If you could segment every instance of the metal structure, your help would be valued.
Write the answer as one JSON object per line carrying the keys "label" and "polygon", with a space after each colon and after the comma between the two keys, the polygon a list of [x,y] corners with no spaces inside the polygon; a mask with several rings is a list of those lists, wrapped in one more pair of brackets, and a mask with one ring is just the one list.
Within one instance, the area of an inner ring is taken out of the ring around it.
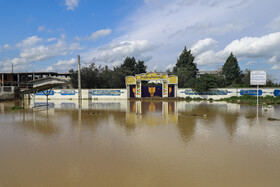
{"label": "metal structure", "polygon": [[[52,91],[53,88],[70,83],[70,78],[56,77],[45,77],[47,78],[36,79],[38,80],[31,81],[33,86],[32,88],[21,89],[20,94],[25,95],[23,94],[28,94],[28,95],[33,97],[33,106],[35,106],[35,96],[40,92],[42,92],[46,97],[46,102],[48,107],[48,97]],[[24,96],[23,98],[23,105],[24,103]]]}

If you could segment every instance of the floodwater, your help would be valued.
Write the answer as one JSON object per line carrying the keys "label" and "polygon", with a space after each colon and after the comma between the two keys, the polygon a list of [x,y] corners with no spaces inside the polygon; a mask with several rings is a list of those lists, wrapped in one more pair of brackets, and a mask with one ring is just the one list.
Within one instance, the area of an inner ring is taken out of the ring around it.
{"label": "floodwater", "polygon": [[180,186],[247,186],[280,186],[280,121],[271,121],[267,118],[280,118],[280,107],[260,108],[232,104],[199,102],[131,101],[83,101],[80,106],[76,101],[49,101],[49,110],[44,105],[44,101],[36,101],[34,109],[32,103],[25,102],[25,110],[11,110],[11,106],[21,106],[21,101],[0,103],[0,187],[19,186],[122,186],[157,186],[161,187]]}

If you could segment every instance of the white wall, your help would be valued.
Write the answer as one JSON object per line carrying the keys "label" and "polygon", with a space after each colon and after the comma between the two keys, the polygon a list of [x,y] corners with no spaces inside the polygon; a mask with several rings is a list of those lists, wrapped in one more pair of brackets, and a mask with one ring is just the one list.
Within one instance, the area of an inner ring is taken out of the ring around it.
{"label": "white wall", "polygon": [[[211,98],[215,100],[218,99],[224,98],[228,98],[234,96],[241,96],[245,94],[254,95],[258,94],[257,93],[257,89],[255,88],[232,88],[216,89],[212,89],[209,91],[201,95],[199,95],[191,89],[189,88],[179,88],[177,92],[177,96],[185,98],[185,97],[198,98],[202,98],[209,99]],[[260,88],[259,91],[260,95],[258,96],[277,96],[280,92],[280,88]]]}
{"label": "white wall", "polygon": [[[241,88],[217,89],[213,89],[204,94],[199,95],[193,91],[189,88],[178,88],[177,91],[177,97],[181,97],[183,98],[187,97],[196,98],[215,99],[213,100],[224,98],[228,98],[234,96],[240,96],[246,94],[252,95],[256,94],[256,88]],[[118,99],[124,100],[128,98],[128,93],[127,89],[82,89],[82,99],[99,100],[120,100]],[[54,89],[48,98],[51,100],[68,100],[66,99],[74,100],[78,100],[78,89]],[[269,95],[271,96],[280,95],[280,88],[259,88],[260,96],[265,96]],[[46,96],[42,93],[38,93],[34,98],[39,99],[45,100]]]}
{"label": "white wall", "polygon": [[[91,100],[107,99],[111,100],[114,99],[118,100],[119,99],[127,99],[127,90],[125,89],[82,89],[82,99],[93,99]],[[65,100],[70,99],[77,100],[78,98],[78,89],[54,89],[48,97],[51,100]],[[36,94],[35,99],[41,99],[45,100],[46,98],[46,96],[41,92]],[[31,98],[33,97],[32,95]]]}

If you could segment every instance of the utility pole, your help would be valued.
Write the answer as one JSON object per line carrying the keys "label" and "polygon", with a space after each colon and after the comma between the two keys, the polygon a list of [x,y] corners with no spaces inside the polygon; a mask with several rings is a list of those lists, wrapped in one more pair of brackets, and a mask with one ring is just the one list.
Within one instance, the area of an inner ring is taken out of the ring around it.
{"label": "utility pole", "polygon": [[78,100],[81,100],[82,99],[81,94],[81,81],[80,66],[80,55],[78,55]]}
{"label": "utility pole", "polygon": [[13,86],[14,81],[13,68],[13,62],[12,65],[12,82],[11,86]]}

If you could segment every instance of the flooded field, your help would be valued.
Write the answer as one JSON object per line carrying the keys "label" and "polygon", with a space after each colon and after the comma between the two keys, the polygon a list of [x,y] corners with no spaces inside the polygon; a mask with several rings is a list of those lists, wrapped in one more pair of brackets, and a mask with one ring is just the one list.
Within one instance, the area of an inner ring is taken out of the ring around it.
{"label": "flooded field", "polygon": [[80,109],[77,101],[49,101],[49,109],[46,109],[44,101],[35,102],[35,109],[32,103],[25,102],[25,110],[11,110],[12,106],[22,106],[21,101],[0,103],[0,186],[107,186],[216,186],[280,186],[280,121],[267,120],[271,118],[280,118],[280,107],[260,108],[232,104],[199,102],[125,101],[83,101]]}

